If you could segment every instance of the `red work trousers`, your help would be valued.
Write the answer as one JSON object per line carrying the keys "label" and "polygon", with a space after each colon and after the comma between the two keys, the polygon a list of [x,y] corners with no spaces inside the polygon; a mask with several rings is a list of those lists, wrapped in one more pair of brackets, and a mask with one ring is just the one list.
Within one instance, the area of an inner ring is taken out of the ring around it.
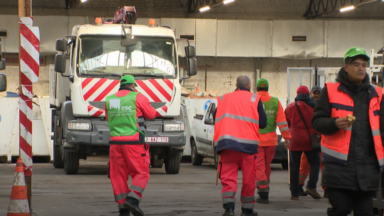
{"label": "red work trousers", "polygon": [[[310,171],[310,167],[309,163],[305,154],[303,152],[301,159],[300,170],[299,181],[299,185],[302,186],[304,185],[306,178],[307,178]],[[320,151],[320,166],[321,172],[323,169],[323,164],[321,162],[322,157],[322,153]],[[322,187],[324,191],[325,188],[326,187]]]}
{"label": "red work trousers", "polygon": [[255,194],[255,188],[256,172],[254,167],[256,155],[252,155],[236,151],[226,149],[221,152],[220,157],[219,169],[222,188],[221,194],[222,196],[224,206],[228,203],[235,203],[235,195],[237,191],[237,180],[239,168],[240,166],[242,173],[243,177],[241,194],[241,198],[242,208],[247,209],[253,209],[255,201],[254,192]]}
{"label": "red work trousers", "polygon": [[[127,145],[116,145],[112,144],[110,147],[109,159],[110,163],[110,177],[116,202],[119,204],[119,208],[123,208],[123,204],[128,196],[129,197],[136,199],[140,202],[142,198],[142,195],[149,179],[149,166],[150,162],[149,151],[149,147],[147,144]],[[129,188],[127,182],[128,182],[129,174],[132,178],[132,184]]]}
{"label": "red work trousers", "polygon": [[276,150],[276,146],[259,146],[257,156],[256,162],[255,167],[256,165],[256,185],[258,189],[258,192],[269,192],[269,185],[271,170],[271,163],[275,154]]}

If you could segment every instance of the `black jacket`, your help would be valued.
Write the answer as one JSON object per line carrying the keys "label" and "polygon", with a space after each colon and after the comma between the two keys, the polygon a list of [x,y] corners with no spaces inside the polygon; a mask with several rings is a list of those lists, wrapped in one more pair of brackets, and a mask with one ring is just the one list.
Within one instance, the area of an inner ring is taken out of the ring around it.
{"label": "black jacket", "polygon": [[316,103],[315,102],[309,95],[304,94],[300,94],[296,96],[295,101],[301,101],[305,103],[312,108],[315,108]]}
{"label": "black jacket", "polygon": [[[374,191],[378,190],[380,177],[380,170],[375,151],[368,113],[369,109],[369,101],[377,94],[374,87],[369,84],[369,79],[368,74],[364,79],[363,84],[359,85],[350,82],[343,67],[338,74],[336,81],[341,83],[339,89],[349,94],[352,98],[354,102],[354,106],[353,115],[357,118],[353,125],[347,164],[324,163],[322,178],[322,185],[326,187],[333,188],[348,189],[358,191]],[[336,118],[331,118],[331,106],[329,102],[327,87],[324,87],[320,95],[319,101],[317,102],[312,123],[314,129],[324,135],[330,135],[335,133],[339,130],[335,123]],[[382,108],[380,111],[380,128],[382,139],[384,136],[383,132],[384,120],[384,99],[380,104]]]}

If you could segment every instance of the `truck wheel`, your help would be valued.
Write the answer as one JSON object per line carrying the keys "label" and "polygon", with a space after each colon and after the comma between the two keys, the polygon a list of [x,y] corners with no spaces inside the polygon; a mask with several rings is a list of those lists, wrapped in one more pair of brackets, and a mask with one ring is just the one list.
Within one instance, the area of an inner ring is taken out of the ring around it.
{"label": "truck wheel", "polygon": [[76,174],[78,173],[79,165],[79,159],[78,152],[76,151],[64,149],[64,170],[67,175],[72,174]]}
{"label": "truck wheel", "polygon": [[288,170],[288,165],[289,165],[287,160],[282,162],[282,167],[284,170]]}
{"label": "truck wheel", "polygon": [[56,168],[64,168],[64,164],[60,150],[60,146],[53,144],[53,166]]}
{"label": "truck wheel", "polygon": [[54,110],[52,110],[52,118],[53,140],[53,166],[56,168],[64,168],[64,164],[63,159],[61,152],[62,139],[61,141],[60,136],[59,130],[60,131],[61,131],[60,126],[56,124],[59,117],[56,113],[56,111]]}
{"label": "truck wheel", "polygon": [[192,165],[197,166],[198,166],[202,165],[203,161],[203,159],[204,157],[198,154],[197,151],[196,145],[194,140],[192,140],[191,145],[191,157]]}
{"label": "truck wheel", "polygon": [[178,151],[171,150],[167,160],[166,159],[165,165],[165,169],[167,174],[178,174],[180,169],[181,157],[181,153]]}
{"label": "truck wheel", "polygon": [[216,151],[216,149],[214,149],[214,165],[216,170],[218,168],[219,160],[219,156]]}
{"label": "truck wheel", "polygon": [[153,155],[153,157],[151,159],[151,167],[154,168],[161,168],[163,167],[164,159],[158,159],[159,155]]}

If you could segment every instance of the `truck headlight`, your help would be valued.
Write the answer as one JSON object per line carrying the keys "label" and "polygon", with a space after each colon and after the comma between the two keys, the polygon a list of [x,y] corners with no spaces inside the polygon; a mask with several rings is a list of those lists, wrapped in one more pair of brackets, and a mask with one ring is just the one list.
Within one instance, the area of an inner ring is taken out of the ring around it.
{"label": "truck headlight", "polygon": [[164,131],[184,131],[184,124],[182,123],[165,123],[164,126]]}
{"label": "truck headlight", "polygon": [[68,123],[68,129],[71,130],[90,130],[90,128],[91,128],[89,123]]}

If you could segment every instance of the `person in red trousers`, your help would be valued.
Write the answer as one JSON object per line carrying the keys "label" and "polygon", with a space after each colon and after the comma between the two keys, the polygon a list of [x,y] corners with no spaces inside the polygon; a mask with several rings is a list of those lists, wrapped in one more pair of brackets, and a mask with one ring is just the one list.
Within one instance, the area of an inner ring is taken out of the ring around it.
{"label": "person in red trousers", "polygon": [[250,92],[251,86],[251,82],[249,76],[239,76],[237,79],[237,88],[234,92],[223,95],[217,99],[217,108],[215,112],[214,144],[219,155],[220,155],[219,170],[222,187],[221,195],[223,200],[223,206],[225,210],[223,216],[234,216],[235,202],[235,195],[237,191],[237,175],[240,167],[243,175],[241,195],[242,211],[241,216],[258,216],[257,212],[253,210],[255,202],[255,197],[254,195],[256,186],[255,182],[256,178],[255,162],[258,149],[259,139],[259,128],[265,128],[267,119],[259,96]]}
{"label": "person in red trousers", "polygon": [[263,129],[260,129],[260,142],[255,167],[256,165],[256,184],[258,191],[259,196],[256,200],[256,202],[264,204],[269,204],[269,194],[270,186],[269,188],[271,169],[271,163],[274,157],[276,151],[276,147],[278,143],[278,137],[276,131],[276,127],[278,127],[286,143],[286,146],[289,146],[291,136],[289,130],[288,123],[287,123],[283,107],[279,101],[277,97],[271,97],[268,92],[269,84],[267,79],[262,78],[257,80],[257,94],[260,95],[267,117],[267,127]]}
{"label": "person in red trousers", "polygon": [[[135,216],[143,216],[144,214],[139,206],[145,188],[149,179],[149,166],[150,162],[149,151],[149,146],[145,142],[145,128],[144,119],[154,119],[156,114],[155,110],[150,104],[149,100],[143,95],[135,91],[135,84],[134,77],[130,75],[126,75],[121,78],[119,91],[115,94],[107,97],[105,106],[106,114],[110,131],[110,151],[109,155],[110,173],[110,177],[116,202],[119,204],[119,208],[120,216],[129,216],[131,212]],[[129,188],[127,184],[129,174],[132,178],[132,184]]]}

